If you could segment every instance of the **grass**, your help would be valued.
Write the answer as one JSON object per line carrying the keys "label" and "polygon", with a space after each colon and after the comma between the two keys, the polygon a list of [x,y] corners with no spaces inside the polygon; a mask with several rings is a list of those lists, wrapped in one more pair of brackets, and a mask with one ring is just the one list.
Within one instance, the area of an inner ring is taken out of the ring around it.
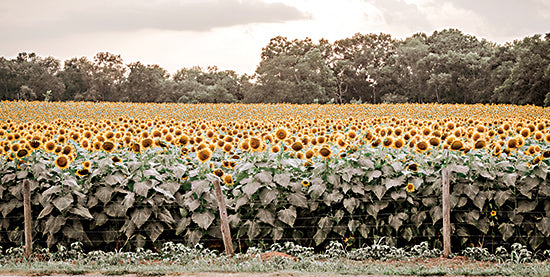
{"label": "grass", "polygon": [[222,273],[232,272],[251,273],[321,274],[404,275],[434,276],[439,275],[475,275],[479,276],[496,275],[508,276],[512,275],[537,276],[550,276],[550,266],[549,262],[526,263],[522,264],[514,263],[504,263],[482,262],[456,258],[452,259],[422,259],[378,261],[371,260],[363,261],[355,261],[347,259],[332,259],[322,260],[309,258],[296,261],[286,258],[275,257],[268,260],[264,260],[258,256],[250,255],[237,255],[233,257],[220,256],[213,259],[198,258],[183,262],[164,261],[151,263],[145,261],[135,262],[124,262],[116,264],[93,264],[76,261],[70,262],[44,261],[31,261],[9,262],[0,264],[0,273],[32,275],[99,273],[105,275],[112,275],[135,274],[142,276],[203,272]]}

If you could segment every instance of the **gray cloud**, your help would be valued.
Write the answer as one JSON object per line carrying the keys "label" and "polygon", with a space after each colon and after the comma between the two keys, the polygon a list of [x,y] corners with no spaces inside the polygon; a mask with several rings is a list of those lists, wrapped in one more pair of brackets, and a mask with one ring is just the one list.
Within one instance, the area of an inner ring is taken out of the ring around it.
{"label": "gray cloud", "polygon": [[535,33],[539,33],[550,32],[550,3],[546,0],[521,0],[523,1],[512,0],[446,0],[458,8],[471,11],[483,18],[486,25],[487,31],[496,36],[526,36]]}
{"label": "gray cloud", "polygon": [[202,0],[138,1],[126,0],[122,1],[100,0],[91,1],[71,0],[34,1],[30,0],[8,0],[1,5],[5,6],[0,13],[0,38],[25,39],[35,39],[39,37],[57,37],[80,33],[112,31],[132,31],[146,29],[153,29],[177,31],[206,31],[220,27],[225,27],[255,23],[269,23],[308,19],[309,15],[293,7],[280,3],[265,3],[258,0]]}
{"label": "gray cloud", "polygon": [[424,13],[420,10],[418,6],[414,4],[409,4],[401,0],[370,0],[370,2],[381,11],[385,21],[390,26],[394,26],[400,29],[404,29],[410,32],[417,32],[420,30],[430,29],[434,27],[432,25],[427,19]]}

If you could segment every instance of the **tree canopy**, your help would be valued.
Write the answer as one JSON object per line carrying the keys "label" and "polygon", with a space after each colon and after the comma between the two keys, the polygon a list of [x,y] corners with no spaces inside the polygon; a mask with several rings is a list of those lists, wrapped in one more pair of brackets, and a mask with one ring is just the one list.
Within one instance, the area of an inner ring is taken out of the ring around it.
{"label": "tree canopy", "polygon": [[550,34],[533,36],[500,45],[465,34],[456,29],[446,29],[430,34],[418,33],[404,39],[396,39],[388,34],[359,34],[332,42],[322,39],[316,42],[308,38],[291,40],[280,36],[271,39],[262,50],[261,59],[253,75],[240,75],[230,70],[221,71],[215,66],[204,68],[199,67],[183,68],[171,75],[159,65],[146,65],[139,62],[125,64],[121,56],[106,52],[100,52],[90,60],[86,57],[72,58],[62,62],[53,57],[40,57],[34,53],[21,53],[15,58],[0,57],[0,100],[164,102],[211,103],[282,103],[379,103],[383,102],[492,103],[550,105]]}

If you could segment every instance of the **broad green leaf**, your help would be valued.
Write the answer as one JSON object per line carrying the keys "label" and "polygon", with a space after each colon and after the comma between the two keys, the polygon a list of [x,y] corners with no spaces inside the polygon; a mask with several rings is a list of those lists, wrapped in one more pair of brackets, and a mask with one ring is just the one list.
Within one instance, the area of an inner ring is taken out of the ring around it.
{"label": "broad green leaf", "polygon": [[14,173],[9,173],[11,174],[6,174],[2,177],[1,182],[3,184],[5,184],[11,181],[15,180],[16,176],[16,174]]}
{"label": "broad green leaf", "polygon": [[283,210],[280,210],[277,214],[278,219],[291,227],[293,227],[295,221],[297,216],[296,209],[293,207],[295,206],[292,206],[288,208]]}
{"label": "broad green leaf", "polygon": [[262,205],[266,206],[268,205],[276,199],[278,195],[278,190],[273,189],[266,187],[264,188],[262,188],[259,196]]}
{"label": "broad green leaf", "polygon": [[475,226],[479,220],[480,214],[478,210],[473,209],[473,210],[470,211],[466,213],[464,213],[464,217],[467,223],[468,223]]}
{"label": "broad green leaf", "polygon": [[101,226],[105,224],[108,220],[108,216],[105,213],[101,212],[100,213],[96,213],[94,217],[94,225],[97,226]]}
{"label": "broad green leaf", "polygon": [[191,220],[190,218],[182,218],[178,223],[176,229],[176,235],[178,236],[183,233],[183,232],[187,227],[190,224]]}
{"label": "broad green leaf", "polygon": [[507,223],[503,223],[499,225],[498,229],[501,234],[502,234],[504,242],[505,241],[506,241],[513,235],[514,231],[514,224]]}
{"label": "broad green leaf", "polygon": [[486,234],[489,232],[490,228],[490,223],[488,218],[486,217],[484,217],[480,219],[475,226],[483,233]]}
{"label": "broad green leaf", "polygon": [[411,228],[410,227],[402,229],[401,234],[402,237],[406,240],[410,242],[414,236]]}
{"label": "broad green leaf", "polygon": [[538,178],[530,177],[532,176],[528,176],[523,179],[517,187],[521,194],[529,198],[530,200],[532,197],[532,190],[539,185],[539,181]]}
{"label": "broad green leaf", "polygon": [[515,185],[515,183],[517,179],[518,175],[515,173],[507,173],[503,175],[502,180],[505,185],[509,187]]}
{"label": "broad green leaf", "polygon": [[168,192],[169,192],[170,195],[174,196],[179,189],[180,188],[180,184],[176,182],[173,182],[167,181],[165,182],[164,182],[160,185],[158,187]]}
{"label": "broad green leaf", "polygon": [[379,211],[387,207],[389,204],[389,203],[385,201],[383,202],[377,202],[373,204],[368,205],[367,208],[367,213],[372,216],[376,219]]}
{"label": "broad green leaf", "polygon": [[315,201],[316,200],[320,198],[326,190],[326,185],[323,183],[319,184],[312,184],[308,191],[311,197],[311,199]]}
{"label": "broad green leaf", "polygon": [[45,225],[45,233],[49,233],[49,234],[53,235],[60,231],[66,221],[65,217],[61,215],[57,216],[50,216],[46,222]]}
{"label": "broad green leaf", "polygon": [[244,193],[250,197],[261,187],[261,184],[258,182],[253,182],[246,184],[242,189]]}
{"label": "broad green leaf", "polygon": [[343,203],[346,210],[351,214],[353,214],[354,209],[356,208],[359,203],[358,203],[357,199],[353,198],[346,198],[348,199],[344,199]]}
{"label": "broad green leaf", "polygon": [[354,233],[355,231],[359,226],[360,222],[356,220],[351,219],[348,223],[348,228],[351,233]]}
{"label": "broad green leaf", "polygon": [[122,173],[118,172],[117,173],[104,177],[104,182],[108,185],[113,186],[117,184],[122,184],[125,179],[125,177]]}
{"label": "broad green leaf", "polygon": [[111,199],[112,193],[113,195],[114,190],[112,187],[108,186],[102,186],[96,191],[95,195],[97,198],[98,199],[105,204],[109,203]]}
{"label": "broad green leaf", "polygon": [[170,212],[168,209],[165,208],[161,210],[161,211],[158,215],[158,219],[159,219],[163,222],[170,226],[175,223],[175,221]]}
{"label": "broad green leaf", "polygon": [[465,175],[468,173],[469,169],[467,166],[460,165],[454,164],[452,164],[447,167],[447,168],[450,172],[454,172],[459,173]]}
{"label": "broad green leaf", "polygon": [[483,210],[484,205],[486,200],[486,198],[482,193],[478,193],[478,194],[473,201],[474,205],[480,209],[481,210]]}
{"label": "broad green leaf", "polygon": [[412,214],[411,216],[411,220],[415,225],[418,230],[422,224],[423,224],[427,217],[427,215],[426,211],[420,211],[422,212]]}
{"label": "broad green leaf", "polygon": [[339,191],[335,190],[333,192],[325,196],[325,203],[327,203],[327,205],[331,205],[334,203],[338,203],[342,200],[344,196]]}
{"label": "broad green leaf", "polygon": [[83,206],[79,204],[75,206],[77,207],[72,208],[70,212],[74,214],[79,215],[84,218],[91,219],[93,219],[93,217],[87,208],[83,207]]}
{"label": "broad green leaf", "polygon": [[153,223],[149,223],[146,227],[145,230],[150,239],[154,242],[158,239],[159,236],[163,233],[164,229],[164,228],[161,223],[155,222],[151,222]]}
{"label": "broad green leaf", "polygon": [[210,184],[208,180],[196,180],[191,183],[191,191],[195,193],[200,196],[202,194],[210,191]]}
{"label": "broad green leaf", "polygon": [[430,215],[432,219],[433,224],[434,224],[441,219],[442,219],[442,208],[440,206],[436,206],[430,209]]}
{"label": "broad green leaf", "polygon": [[74,201],[72,196],[71,194],[67,194],[66,196],[60,197],[55,198],[52,202],[55,207],[60,211],[62,212],[66,210],[73,202]]}
{"label": "broad green leaf", "polygon": [[505,202],[513,198],[513,193],[511,190],[507,190],[505,191],[497,191],[494,198],[495,203],[498,207],[502,207]]}
{"label": "broad green leaf", "polygon": [[135,200],[134,193],[127,193],[122,202],[122,205],[124,208],[126,212],[129,208],[133,207]]}
{"label": "broad green leaf", "polygon": [[[249,203],[249,198],[246,194],[242,194],[237,200],[236,203],[235,210],[237,210],[241,207]],[[199,202],[198,204],[200,204]]]}
{"label": "broad green leaf", "polygon": [[342,209],[338,209],[334,214],[333,218],[335,223],[339,223],[342,219],[344,217],[345,213]]}
{"label": "broad green leaf", "polygon": [[258,223],[254,221],[248,220],[245,224],[245,226],[248,226],[247,233],[249,240],[252,240],[257,237],[260,233],[260,227]]}
{"label": "broad green leaf", "polygon": [[255,178],[265,184],[269,184],[272,183],[273,179],[271,172],[264,170],[263,171],[257,174],[256,174]]}
{"label": "broad green leaf", "polygon": [[367,174],[369,184],[373,179],[378,178],[382,175],[382,172],[378,170],[373,170],[375,171],[369,171]]}
{"label": "broad green leaf", "polygon": [[45,206],[42,210],[38,216],[38,219],[44,218],[44,217],[49,215],[53,209],[54,207],[53,205],[49,204]]}
{"label": "broad green leaf", "polygon": [[464,194],[466,194],[472,201],[475,200],[476,197],[479,192],[479,186],[475,183],[474,183],[470,185],[466,185],[464,188]]}
{"label": "broad green leaf", "polygon": [[386,192],[387,191],[387,187],[382,185],[377,185],[373,187],[373,191],[379,200],[381,200]]}
{"label": "broad green leaf", "polygon": [[207,211],[206,212],[200,213],[193,213],[192,218],[193,222],[197,223],[198,226],[206,230],[212,223],[215,218],[215,217],[211,212]]}
{"label": "broad green leaf", "polygon": [[42,194],[43,197],[46,198],[51,195],[54,195],[59,193],[63,190],[62,189],[60,185],[55,185],[57,186],[53,186],[44,191]]}
{"label": "broad green leaf", "polygon": [[120,231],[124,233],[125,233],[126,237],[129,238],[135,233],[136,226],[132,220],[128,219],[126,219],[125,223],[122,227]]}
{"label": "broad green leaf", "polygon": [[396,178],[384,178],[382,182],[383,186],[384,184],[387,190],[391,189],[393,187],[399,187],[404,185],[405,180],[405,176],[403,175],[400,176]]}
{"label": "broad green leaf", "polygon": [[307,199],[303,192],[299,191],[298,192],[292,193],[288,196],[288,199],[291,204],[297,207],[307,208],[308,206]]}
{"label": "broad green leaf", "polygon": [[364,224],[364,223],[360,225],[358,229],[359,231],[359,232],[363,238],[368,238],[369,232],[370,231],[366,224]]}
{"label": "broad green leaf", "polygon": [[240,225],[241,221],[241,217],[240,214],[232,214],[228,216],[228,221],[230,225],[231,228],[236,228]]}
{"label": "broad green leaf", "polygon": [[537,250],[544,241],[544,237],[540,235],[540,234],[533,230],[533,231],[528,233],[527,236],[529,239],[529,245],[530,245],[532,249]]}
{"label": "broad green leaf", "polygon": [[544,236],[549,237],[550,235],[550,218],[546,217],[543,217],[541,221],[537,222],[536,225],[537,228]]}
{"label": "broad green leaf", "polygon": [[524,213],[533,211],[535,208],[537,204],[535,201],[524,200],[520,200],[517,205],[517,207],[516,211],[520,213]]}
{"label": "broad green leaf", "polygon": [[407,192],[403,190],[398,190],[400,191],[392,191],[390,195],[391,197],[394,201],[403,200],[407,198]]}
{"label": "broad green leaf", "polygon": [[104,210],[106,214],[110,216],[111,217],[126,217],[126,212],[125,214],[124,207],[118,202],[114,202],[112,203],[107,205]]}
{"label": "broad green leaf", "polygon": [[188,229],[188,230],[185,236],[189,245],[194,246],[198,244],[203,235],[203,231],[199,230],[194,230]]}
{"label": "broad green leaf", "polygon": [[287,172],[283,173],[279,173],[274,175],[273,181],[275,182],[281,186],[286,187],[289,185],[291,177],[291,174]]}
{"label": "broad green leaf", "polygon": [[272,230],[272,238],[274,241],[278,241],[279,240],[283,237],[284,233],[284,228],[277,226],[275,226]]}
{"label": "broad green leaf", "polygon": [[397,216],[391,215],[389,217],[388,224],[394,228],[394,230],[398,231],[400,227],[401,227],[403,223],[402,219]]}
{"label": "broad green leaf", "polygon": [[324,242],[327,236],[328,232],[327,232],[322,229],[317,229],[317,231],[313,237],[314,240],[317,246]]}
{"label": "broad green leaf", "polygon": [[373,169],[374,167],[374,163],[368,158],[362,158],[358,160],[359,166],[360,164],[363,169]]}
{"label": "broad green leaf", "polygon": [[275,222],[275,218],[274,214],[270,211],[266,209],[259,209],[257,216],[257,217],[259,220],[272,226],[274,226]]}

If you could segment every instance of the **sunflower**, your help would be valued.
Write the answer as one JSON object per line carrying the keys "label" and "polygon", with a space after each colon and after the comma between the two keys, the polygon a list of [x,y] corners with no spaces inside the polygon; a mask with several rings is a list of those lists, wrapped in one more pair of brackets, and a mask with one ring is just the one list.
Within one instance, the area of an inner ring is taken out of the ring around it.
{"label": "sunflower", "polygon": [[310,149],[309,151],[308,149],[305,153],[305,157],[306,159],[310,159],[315,155],[315,151],[314,151]]}
{"label": "sunflower", "polygon": [[475,141],[474,148],[477,149],[481,149],[486,147],[487,146],[487,142],[483,139],[482,139]]}
{"label": "sunflower", "polygon": [[61,154],[61,153],[63,149],[63,147],[59,145],[55,147],[54,152],[54,153],[58,155]]}
{"label": "sunflower", "polygon": [[388,147],[390,147],[393,143],[393,139],[390,137],[386,137],[382,142],[383,146],[387,148]]}
{"label": "sunflower", "polygon": [[80,177],[88,176],[86,175],[90,174],[90,172],[88,168],[82,168],[84,169],[80,169],[76,171],[76,175]]}
{"label": "sunflower", "polygon": [[310,182],[306,180],[304,180],[301,182],[302,186],[307,187],[310,185]]}
{"label": "sunflower", "polygon": [[231,175],[229,174],[225,174],[223,177],[223,181],[226,185],[231,186],[234,184],[233,181],[233,179]]}
{"label": "sunflower", "polygon": [[408,171],[409,170],[415,172],[418,170],[418,164],[414,163],[413,163],[407,166]]}
{"label": "sunflower", "polygon": [[31,140],[29,143],[29,144],[31,148],[31,149],[35,150],[39,148],[42,144],[41,140]]}
{"label": "sunflower", "polygon": [[69,160],[67,156],[65,155],[61,155],[57,157],[55,161],[55,166],[56,166],[61,169],[64,169],[68,167],[69,165]]}
{"label": "sunflower", "polygon": [[301,141],[297,140],[296,142],[292,143],[291,147],[295,152],[296,150],[296,152],[301,150],[305,147],[304,146]]}
{"label": "sunflower", "polygon": [[284,140],[288,135],[288,131],[284,128],[280,128],[278,129],[277,129],[275,133],[275,137],[279,140]]}
{"label": "sunflower", "polygon": [[415,148],[416,151],[419,152],[423,152],[427,150],[428,150],[429,146],[429,144],[425,141],[423,140],[416,143]]}
{"label": "sunflower", "polygon": [[549,158],[550,158],[550,151],[548,150],[546,150],[542,152],[542,157],[546,159]]}
{"label": "sunflower", "polygon": [[179,145],[184,146],[186,146],[189,142],[189,137],[185,135],[181,135],[178,139],[177,141]]}
{"label": "sunflower", "polygon": [[261,149],[262,144],[261,143],[260,139],[259,139],[255,137],[251,137],[249,140],[249,145],[253,150],[257,150]]}
{"label": "sunflower", "polygon": [[154,142],[153,141],[151,138],[145,138],[141,140],[141,144],[140,142],[142,148],[146,149],[152,146]]}
{"label": "sunflower", "polygon": [[224,172],[223,170],[218,168],[219,169],[217,169],[213,171],[215,175],[221,178],[223,177],[225,173]]}
{"label": "sunflower", "polygon": [[117,156],[112,156],[111,159],[113,162],[113,163],[117,163],[121,161],[121,159]]}
{"label": "sunflower", "polygon": [[398,149],[402,148],[405,144],[404,140],[402,138],[398,138],[400,139],[395,140],[392,146],[393,148]]}
{"label": "sunflower", "polygon": [[21,158],[25,157],[29,155],[29,151],[27,149],[23,148],[17,151],[16,156],[17,158]]}
{"label": "sunflower", "polygon": [[410,193],[410,192],[414,192],[415,191],[415,187],[413,183],[408,183],[406,187],[406,191]]}
{"label": "sunflower", "polygon": [[83,168],[89,169],[91,166],[91,162],[89,161],[84,161],[80,164],[82,164]]}
{"label": "sunflower", "polygon": [[518,147],[518,143],[517,139],[513,138],[509,140],[508,139],[507,146],[510,149],[514,149]]}
{"label": "sunflower", "polygon": [[134,142],[131,146],[131,151],[135,153],[140,153],[141,151],[141,144],[137,143]]}
{"label": "sunflower", "polygon": [[439,137],[431,137],[429,140],[429,144],[435,147],[439,146],[441,141],[440,141]]}
{"label": "sunflower", "polygon": [[270,150],[272,153],[277,153],[281,150],[280,149],[278,145],[275,145],[271,147]]}
{"label": "sunflower", "polygon": [[306,160],[303,165],[305,167],[311,167],[313,166],[313,162],[310,160]]}
{"label": "sunflower", "polygon": [[464,148],[464,145],[461,140],[454,140],[450,145],[451,150],[460,150]]}
{"label": "sunflower", "polygon": [[73,153],[73,148],[72,146],[68,144],[63,147],[62,154],[65,155],[69,156],[69,155]]}
{"label": "sunflower", "polygon": [[497,214],[498,213],[494,210],[492,210],[490,214],[491,217],[495,217]]}
{"label": "sunflower", "polygon": [[204,162],[208,161],[211,157],[211,151],[207,148],[205,148],[197,152],[197,159],[199,159],[199,161],[204,163]]}
{"label": "sunflower", "polygon": [[324,146],[319,150],[319,154],[324,158],[326,158],[330,157],[331,153],[331,151],[329,147],[325,145],[326,146]]}

